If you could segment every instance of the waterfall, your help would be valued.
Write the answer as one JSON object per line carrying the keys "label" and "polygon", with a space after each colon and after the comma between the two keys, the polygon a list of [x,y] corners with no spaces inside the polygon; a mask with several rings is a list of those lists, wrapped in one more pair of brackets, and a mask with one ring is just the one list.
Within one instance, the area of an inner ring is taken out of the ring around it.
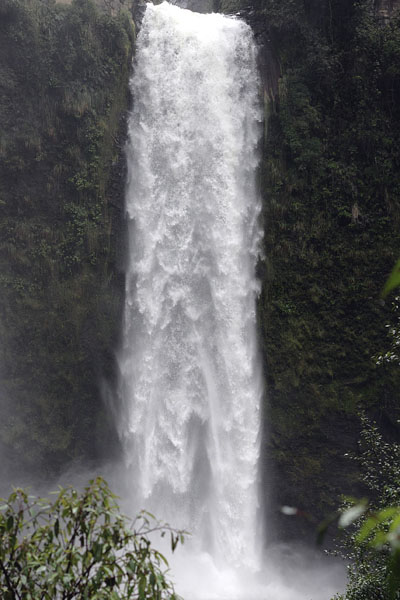
{"label": "waterfall", "polygon": [[258,465],[260,434],[260,410],[263,388],[257,346],[255,301],[259,287],[254,273],[261,236],[259,221],[260,205],[256,183],[261,116],[255,45],[250,27],[242,21],[217,14],[197,14],[164,2],[157,6],[148,3],[138,38],[135,68],[131,83],[134,105],[129,121],[128,180],[126,207],[129,223],[129,247],[127,264],[123,346],[120,356],[122,411],[119,426],[130,468],[132,493],[136,507],[145,507],[175,526],[192,531],[192,546],[208,552],[217,565],[258,568],[260,535],[258,507]]}

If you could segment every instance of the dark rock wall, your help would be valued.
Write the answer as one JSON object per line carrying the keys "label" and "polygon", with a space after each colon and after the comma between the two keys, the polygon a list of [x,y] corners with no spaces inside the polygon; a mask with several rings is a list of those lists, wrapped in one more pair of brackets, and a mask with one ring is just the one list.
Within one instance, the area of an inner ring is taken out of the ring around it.
{"label": "dark rock wall", "polygon": [[[118,340],[124,284],[118,256],[123,237],[124,143],[126,132],[125,116],[129,102],[128,83],[134,35],[133,24],[128,14],[114,16],[98,11],[90,1],[74,0],[69,6],[38,0],[1,0],[0,9],[0,361],[1,368],[0,441],[3,470],[7,464],[24,466],[26,473],[53,473],[69,460],[81,459],[86,462],[110,453],[114,434],[101,400],[100,387],[102,378],[113,378],[115,369],[113,352]],[[12,466],[10,479],[20,476]]]}
{"label": "dark rock wall", "polygon": [[265,492],[281,529],[299,531],[307,528],[306,522],[282,520],[276,511],[280,503],[298,506],[319,520],[336,504],[341,493],[357,493],[357,474],[344,455],[356,449],[359,426],[357,413],[361,408],[378,421],[390,439],[398,436],[399,400],[399,375],[397,362],[377,364],[377,357],[394,346],[387,329],[399,316],[390,298],[384,303],[379,293],[399,253],[400,180],[399,176],[400,20],[394,17],[386,26],[368,2],[308,2],[267,0],[242,6],[242,13],[252,25],[259,40],[261,72],[263,76],[266,121],[261,183],[264,201],[265,255],[259,271],[263,286],[259,304],[259,325],[267,381],[265,443],[263,454]]}

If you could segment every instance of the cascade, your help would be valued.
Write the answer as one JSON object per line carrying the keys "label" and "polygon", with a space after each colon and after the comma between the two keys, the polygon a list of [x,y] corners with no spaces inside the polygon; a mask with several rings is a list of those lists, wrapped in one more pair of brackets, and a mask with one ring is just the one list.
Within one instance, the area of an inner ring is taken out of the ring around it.
{"label": "cascade", "polygon": [[127,210],[129,233],[123,342],[120,358],[122,408],[119,425],[130,470],[132,499],[136,508],[145,507],[160,518],[192,532],[191,546],[199,552],[207,552],[215,564],[255,570],[260,566],[261,530],[258,509],[258,465],[260,434],[260,410],[263,388],[257,344],[255,302],[259,286],[254,272],[262,233],[259,223],[260,205],[256,182],[261,115],[255,45],[250,27],[242,21],[217,14],[199,14],[165,3],[157,6],[148,3],[137,41],[135,67],[131,82],[134,105],[129,122]]}

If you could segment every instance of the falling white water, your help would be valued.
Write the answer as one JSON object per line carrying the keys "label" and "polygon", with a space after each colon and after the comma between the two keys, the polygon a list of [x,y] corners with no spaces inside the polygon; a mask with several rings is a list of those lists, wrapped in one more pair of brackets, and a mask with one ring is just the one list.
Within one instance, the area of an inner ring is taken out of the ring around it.
{"label": "falling white water", "polygon": [[124,403],[120,426],[132,475],[132,491],[136,507],[145,507],[172,524],[192,531],[192,546],[209,554],[217,570],[226,565],[258,569],[261,523],[258,512],[258,466],[262,383],[257,348],[255,298],[258,290],[255,267],[261,234],[259,223],[260,203],[256,185],[257,151],[261,118],[255,47],[251,30],[244,22],[215,14],[203,15],[164,3],[158,6],[148,5],[138,38],[135,70],[131,83],[134,105],[129,124],[129,181],[126,204],[129,221],[129,253],[126,278],[126,299],[123,350],[121,354],[121,393]]}

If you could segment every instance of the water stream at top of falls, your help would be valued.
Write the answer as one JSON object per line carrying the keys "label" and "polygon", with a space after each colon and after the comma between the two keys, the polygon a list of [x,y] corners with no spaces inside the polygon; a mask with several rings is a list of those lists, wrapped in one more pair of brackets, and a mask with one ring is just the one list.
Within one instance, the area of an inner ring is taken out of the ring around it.
{"label": "water stream at top of falls", "polygon": [[137,40],[135,67],[131,83],[134,105],[129,121],[128,182],[126,205],[129,223],[129,254],[127,264],[123,347],[120,356],[122,410],[120,429],[132,475],[132,491],[135,507],[144,507],[175,526],[192,531],[191,546],[208,552],[215,564],[258,569],[261,525],[258,513],[258,465],[260,434],[260,409],[263,387],[257,347],[255,301],[258,288],[255,269],[261,236],[259,220],[260,204],[256,182],[261,116],[255,46],[251,30],[244,22],[217,14],[197,14],[164,2],[159,6],[148,4]]}

